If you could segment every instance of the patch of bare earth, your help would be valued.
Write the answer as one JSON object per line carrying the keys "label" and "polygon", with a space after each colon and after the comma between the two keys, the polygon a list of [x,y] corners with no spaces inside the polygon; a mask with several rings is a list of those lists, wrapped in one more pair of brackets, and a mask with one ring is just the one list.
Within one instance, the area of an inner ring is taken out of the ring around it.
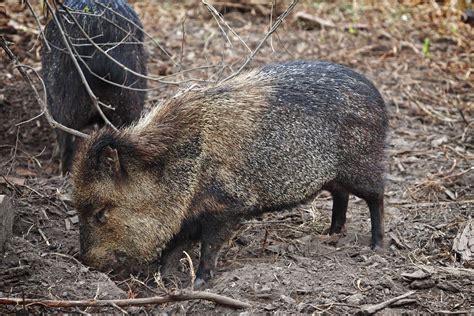
{"label": "patch of bare earth", "polygon": [[[247,312],[356,313],[363,305],[379,303],[412,290],[416,293],[384,309],[381,313],[439,312],[472,313],[474,302],[474,264],[452,251],[453,242],[474,214],[473,125],[474,111],[473,50],[474,32],[469,25],[461,23],[455,7],[429,4],[368,5],[356,1],[314,2],[301,2],[251,62],[251,67],[278,61],[297,59],[321,59],[346,64],[367,75],[383,93],[390,115],[390,133],[387,146],[386,223],[386,246],[383,252],[375,253],[369,249],[370,223],[367,207],[362,200],[351,197],[346,231],[342,236],[330,237],[321,234],[329,226],[331,203],[329,195],[323,192],[309,205],[245,222],[234,239],[223,249],[218,265],[218,274],[207,286],[207,290],[248,302],[253,306]],[[148,278],[142,275],[118,282],[81,264],[77,259],[79,245],[77,215],[71,202],[69,180],[58,176],[58,164],[54,157],[54,134],[43,118],[17,126],[21,122],[40,114],[40,109],[31,90],[1,51],[0,96],[0,195],[12,196],[15,215],[12,239],[0,260],[0,296],[62,299],[122,298],[146,295],[152,293],[141,284]],[[170,75],[184,69],[196,69],[170,78],[177,81],[177,85],[149,84],[157,89],[148,94],[148,108],[190,84],[187,79],[199,79],[196,84],[203,85],[221,79],[237,70],[250,52],[230,31],[227,40],[206,8],[192,2],[135,2],[134,6],[142,18],[146,30],[164,46],[178,65],[174,65],[151,41],[147,43],[150,56],[149,74]],[[251,49],[255,49],[270,25],[270,6],[229,3],[216,6],[230,26]],[[12,0],[8,0],[7,23],[3,28],[21,62],[40,70],[35,22],[29,13]],[[145,312],[231,312],[231,309],[203,301],[188,301],[158,306],[143,306]],[[188,262],[183,260],[176,282],[184,287],[189,283]],[[0,306],[0,312],[59,310],[21,306]],[[271,13],[273,22],[289,2],[284,2]],[[152,281],[148,284],[162,295],[164,291]],[[99,311],[117,311],[113,306]],[[87,313],[98,310],[81,308]]]}

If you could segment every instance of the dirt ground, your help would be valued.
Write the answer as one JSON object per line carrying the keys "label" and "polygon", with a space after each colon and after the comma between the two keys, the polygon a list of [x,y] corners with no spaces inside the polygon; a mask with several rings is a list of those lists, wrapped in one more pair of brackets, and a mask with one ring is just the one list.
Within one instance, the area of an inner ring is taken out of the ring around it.
{"label": "dirt ground", "polygon": [[[327,314],[356,313],[363,305],[379,303],[414,289],[415,294],[383,310],[381,314],[423,312],[445,314],[474,314],[474,263],[452,251],[453,241],[473,217],[474,203],[474,74],[474,28],[461,22],[457,7],[430,1],[381,2],[341,1],[329,2],[303,1],[255,56],[249,68],[281,60],[320,59],[345,64],[367,75],[380,90],[386,102],[390,116],[390,133],[387,146],[386,227],[384,252],[376,253],[369,249],[370,221],[367,207],[362,200],[351,196],[346,233],[330,238],[322,233],[330,224],[331,198],[323,191],[311,204],[245,222],[236,236],[223,250],[219,260],[217,276],[205,287],[207,291],[235,298],[252,304],[246,312],[322,313]],[[54,157],[55,140],[53,131],[43,117],[18,125],[40,114],[40,108],[31,89],[24,81],[2,51],[0,79],[0,194],[13,197],[15,214],[14,235],[0,261],[0,297],[59,299],[130,298],[167,292],[149,276],[141,274],[122,281],[96,271],[79,262],[78,218],[70,198],[71,188],[68,179],[60,176],[58,162]],[[146,107],[151,107],[164,98],[191,85],[186,79],[202,79],[194,83],[202,85],[225,77],[238,69],[250,52],[223,24],[229,39],[224,37],[215,20],[203,4],[191,1],[181,2],[136,1],[132,4],[141,17],[145,28],[172,56],[176,65],[160,51],[152,41],[147,41],[150,75],[168,75],[187,69],[197,69],[169,78],[182,82],[176,85],[149,82],[156,89],[148,94]],[[255,5],[256,1],[229,1],[216,6],[228,24],[253,51],[277,16],[284,11],[289,2],[280,2],[273,8],[268,5]],[[17,1],[7,0],[6,14],[0,14],[0,27],[21,62],[40,70],[38,32],[33,17]],[[235,310],[205,301],[188,301],[170,304],[129,308],[128,312],[157,312],[176,313],[231,312]],[[44,307],[0,305],[0,313],[21,312],[24,308],[31,312],[121,312],[113,307],[52,310]],[[191,278],[187,261],[181,261],[175,286],[187,287]]]}

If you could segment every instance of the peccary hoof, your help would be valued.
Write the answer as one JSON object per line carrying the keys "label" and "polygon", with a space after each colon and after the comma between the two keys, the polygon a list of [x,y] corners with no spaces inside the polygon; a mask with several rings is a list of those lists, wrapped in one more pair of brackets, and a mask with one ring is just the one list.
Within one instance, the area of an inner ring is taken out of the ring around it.
{"label": "peccary hoof", "polygon": [[377,253],[381,253],[384,252],[383,244],[372,244],[371,247],[372,250]]}
{"label": "peccary hoof", "polygon": [[198,269],[197,273],[196,274],[197,276],[194,283],[194,289],[203,288],[207,282],[208,283],[214,276],[214,270],[202,269]]}
{"label": "peccary hoof", "polygon": [[206,283],[206,281],[201,278],[196,278],[194,284],[194,288],[195,290],[202,289]]}

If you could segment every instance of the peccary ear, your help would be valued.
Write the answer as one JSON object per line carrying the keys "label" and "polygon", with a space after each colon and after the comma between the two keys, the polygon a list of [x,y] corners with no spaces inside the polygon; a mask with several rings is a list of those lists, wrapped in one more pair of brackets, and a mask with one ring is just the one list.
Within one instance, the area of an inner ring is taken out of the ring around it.
{"label": "peccary ear", "polygon": [[101,168],[114,179],[120,179],[124,177],[124,172],[121,166],[118,150],[109,146],[105,146],[101,152],[99,158],[99,163],[101,164]]}

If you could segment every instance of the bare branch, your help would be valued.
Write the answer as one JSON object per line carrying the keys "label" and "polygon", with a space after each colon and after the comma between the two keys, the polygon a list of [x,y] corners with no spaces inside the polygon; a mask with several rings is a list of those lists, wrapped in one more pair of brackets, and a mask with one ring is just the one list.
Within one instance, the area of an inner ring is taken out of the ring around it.
{"label": "bare branch", "polygon": [[63,5],[64,4],[59,4],[61,7],[73,21],[83,35],[92,45],[95,48],[101,53],[108,59],[120,67],[124,70],[140,78],[148,79],[149,80],[156,81],[162,83],[175,84],[172,82],[163,81],[160,77],[148,76],[135,71],[131,69],[125,65],[114,58],[105,51],[96,43],[92,40],[82,26],[78,22],[76,18],[69,8]]}
{"label": "bare branch", "polygon": [[185,16],[182,22],[182,40],[181,45],[180,62],[179,68],[181,71],[183,57],[184,55],[185,39],[186,39],[185,36],[186,36],[185,29],[186,16]]}
{"label": "bare branch", "polygon": [[[210,12],[213,17],[216,21],[218,26],[222,33],[225,38],[232,48],[232,46],[233,46],[225,31],[221,25],[218,18],[219,17],[219,13],[211,5],[204,1],[201,2],[205,5]],[[213,9],[215,10],[212,10]]]}
{"label": "bare branch", "polygon": [[[142,74],[131,69],[126,66],[107,53],[106,51],[102,49],[100,45],[93,41],[92,39],[78,22],[74,15],[75,14],[91,14],[87,13],[82,13],[73,12],[68,8],[61,3],[61,7],[73,21],[72,21],[78,28],[83,35],[85,39],[87,39],[91,46],[95,48],[108,59],[121,68],[125,71],[130,73],[140,78],[143,78],[151,81],[155,81],[160,83],[167,84],[178,85],[189,82],[201,82],[210,83],[210,81],[197,79],[189,79],[181,81],[172,81],[162,80],[166,77],[159,77],[147,75]],[[95,76],[95,77],[103,81],[111,84],[117,86],[128,89],[140,91],[145,91],[156,90],[154,89],[139,89],[125,86],[115,83],[104,78],[98,75],[93,72],[90,73]],[[106,19],[103,17],[98,15],[94,15],[100,17]],[[71,47],[75,45],[71,43]],[[120,27],[120,29],[124,29]],[[176,75],[180,73],[176,73]]]}
{"label": "bare branch", "polygon": [[[46,90],[44,82],[37,72],[31,67],[26,65],[21,64],[13,53],[9,48],[7,43],[3,37],[0,40],[0,45],[12,61],[23,77],[27,81],[34,92],[37,100],[41,107],[44,113],[49,124],[54,128],[58,128],[73,135],[84,138],[88,137],[88,135],[79,131],[72,129],[61,124],[54,120],[47,108],[47,103]],[[35,86],[33,81],[28,73],[23,69],[25,68],[31,69],[40,81],[42,85],[44,93],[44,98],[41,98],[38,91]]]}
{"label": "bare branch", "polygon": [[[49,10],[52,15],[54,21],[61,35],[63,42],[67,49],[84,86],[90,97],[94,106],[95,106],[105,123],[110,126],[114,130],[118,130],[108,119],[103,112],[98,102],[97,98],[90,87],[74,54],[73,49],[68,41],[67,37],[66,37],[62,23],[59,21],[58,17],[55,13],[48,1],[44,1]],[[78,26],[79,26],[76,19],[75,21]],[[64,7],[61,3],[60,6]]]}
{"label": "bare branch", "polygon": [[261,48],[266,41],[277,29],[283,21],[292,11],[297,4],[298,4],[299,0],[293,0],[293,1],[285,11],[280,15],[271,28],[260,42],[257,47],[253,52],[251,55],[249,55],[244,63],[238,70],[238,71],[227,77],[220,82],[223,82],[227,81],[235,77],[242,72],[242,71],[250,62]]}
{"label": "bare branch", "polygon": [[115,11],[103,4],[97,1],[94,1],[94,3],[106,9],[107,10],[111,11],[116,15],[120,17],[136,27],[141,31],[145,34],[144,35],[150,39],[152,43],[153,43],[170,59],[175,66],[179,65],[174,61],[174,60],[170,54],[157,42],[154,38],[139,25],[135,23],[135,22],[121,14]]}
{"label": "bare branch", "polygon": [[41,25],[41,24],[37,15],[30,3],[29,0],[25,0],[26,3],[30,11],[34,17],[38,28],[40,32],[42,38],[48,50],[51,50],[51,48],[49,45],[48,41],[47,41],[42,28]]}
{"label": "bare branch", "polygon": [[181,291],[164,296],[156,296],[147,298],[127,299],[97,300],[78,300],[72,301],[31,299],[15,298],[0,298],[0,305],[21,305],[26,306],[39,305],[49,307],[84,307],[127,306],[140,306],[154,304],[161,304],[173,302],[192,300],[205,300],[214,302],[218,304],[238,309],[249,308],[250,304],[228,297],[217,294],[201,291],[191,291],[183,290]]}
{"label": "bare branch", "polygon": [[206,1],[202,0],[202,2],[207,8],[216,20],[217,23],[227,40],[230,44],[232,47],[232,44],[227,35],[220,25],[219,20],[224,24],[226,25],[226,26],[232,34],[236,36],[242,44],[246,47],[250,54],[252,54],[252,51],[248,45],[243,40],[228,24],[219,12],[210,4]]}

